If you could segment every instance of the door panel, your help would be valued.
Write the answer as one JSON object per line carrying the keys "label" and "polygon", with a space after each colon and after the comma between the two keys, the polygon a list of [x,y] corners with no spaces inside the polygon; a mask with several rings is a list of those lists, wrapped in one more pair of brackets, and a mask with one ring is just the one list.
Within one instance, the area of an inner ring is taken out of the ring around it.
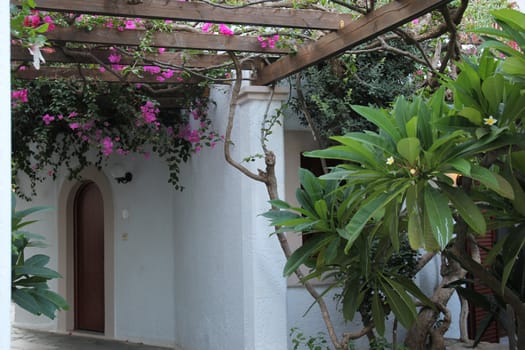
{"label": "door panel", "polygon": [[99,332],[104,332],[104,257],[104,220],[102,195],[95,183],[89,182],[80,188],[75,199],[75,238],[75,329]]}

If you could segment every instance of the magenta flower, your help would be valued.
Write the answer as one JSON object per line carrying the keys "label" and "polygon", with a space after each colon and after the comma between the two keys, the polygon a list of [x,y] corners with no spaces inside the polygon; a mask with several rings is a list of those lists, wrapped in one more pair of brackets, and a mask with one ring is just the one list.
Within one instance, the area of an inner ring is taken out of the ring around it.
{"label": "magenta flower", "polygon": [[230,36],[234,35],[234,34],[233,30],[229,28],[229,27],[224,24],[220,24],[219,27],[219,33],[223,35]]}
{"label": "magenta flower", "polygon": [[108,56],[108,61],[111,63],[115,64],[120,62],[121,58],[120,54],[112,53]]}
{"label": "magenta flower", "polygon": [[167,79],[171,78],[173,76],[174,72],[173,70],[169,69],[165,70],[167,71],[162,72],[162,76]]}
{"label": "magenta flower", "polygon": [[136,29],[137,27],[136,28],[136,23],[132,20],[127,20],[125,23],[125,29],[132,30]]}
{"label": "magenta flower", "polygon": [[159,74],[161,72],[161,68],[157,66],[143,66],[143,70],[152,74]]}
{"label": "magenta flower", "polygon": [[71,112],[70,114],[69,112],[68,118],[73,118],[79,114],[76,112]]}
{"label": "magenta flower", "polygon": [[43,20],[44,20],[45,23],[48,23],[48,27],[47,32],[53,31],[55,29],[55,25],[53,19],[49,16],[45,16]]}
{"label": "magenta flower", "polygon": [[104,137],[101,143],[102,148],[102,152],[105,156],[109,156],[113,151],[113,143],[110,137]]}
{"label": "magenta flower", "polygon": [[160,48],[158,48],[158,50],[159,54],[160,54],[164,53],[166,49],[162,47]]}
{"label": "magenta flower", "polygon": [[206,22],[208,23],[204,23],[203,27],[202,25],[202,31],[206,33],[207,33],[211,30],[210,29],[213,25],[212,23]]}
{"label": "magenta flower", "polygon": [[43,117],[42,115],[42,120],[43,120],[45,125],[49,125],[54,119],[55,121],[55,117],[51,115],[47,114],[46,113]]}

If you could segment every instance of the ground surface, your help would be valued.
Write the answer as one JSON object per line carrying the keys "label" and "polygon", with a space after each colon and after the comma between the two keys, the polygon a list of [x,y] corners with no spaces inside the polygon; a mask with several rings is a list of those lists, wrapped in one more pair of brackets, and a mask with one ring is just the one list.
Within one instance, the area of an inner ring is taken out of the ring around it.
{"label": "ground surface", "polygon": [[169,348],[142,345],[133,343],[105,340],[100,337],[86,336],[74,336],[63,334],[36,331],[23,329],[13,327],[11,334],[11,350],[166,350]]}

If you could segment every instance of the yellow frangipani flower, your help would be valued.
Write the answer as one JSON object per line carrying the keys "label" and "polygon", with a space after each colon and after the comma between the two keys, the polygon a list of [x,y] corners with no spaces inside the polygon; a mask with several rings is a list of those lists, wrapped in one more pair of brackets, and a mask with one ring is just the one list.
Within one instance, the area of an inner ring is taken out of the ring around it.
{"label": "yellow frangipani flower", "polygon": [[497,120],[498,119],[495,119],[492,115],[487,118],[482,119],[484,120],[484,124],[490,126],[494,125],[495,123],[496,125]]}
{"label": "yellow frangipani flower", "polygon": [[387,166],[388,165],[392,165],[394,162],[394,158],[391,156],[392,157],[388,157],[386,161]]}

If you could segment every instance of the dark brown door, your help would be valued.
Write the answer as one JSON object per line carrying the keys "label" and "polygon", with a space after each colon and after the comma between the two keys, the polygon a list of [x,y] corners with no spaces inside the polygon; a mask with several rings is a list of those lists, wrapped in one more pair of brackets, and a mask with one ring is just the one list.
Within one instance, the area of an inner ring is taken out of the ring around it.
{"label": "dark brown door", "polygon": [[104,220],[102,194],[94,182],[88,182],[81,187],[76,195],[74,208],[75,216],[75,235],[74,240],[75,252],[75,328],[79,330],[86,330],[98,332],[104,332],[104,246]]}

